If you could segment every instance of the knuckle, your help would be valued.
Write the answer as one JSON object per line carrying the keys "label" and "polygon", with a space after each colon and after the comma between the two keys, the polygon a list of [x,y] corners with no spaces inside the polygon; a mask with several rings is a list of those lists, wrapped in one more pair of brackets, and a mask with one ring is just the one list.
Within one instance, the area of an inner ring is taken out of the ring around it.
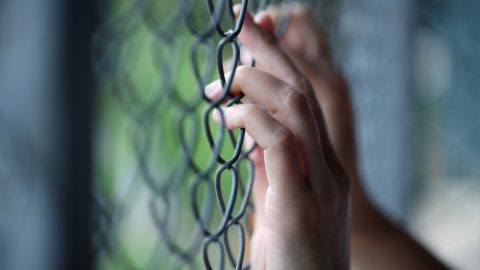
{"label": "knuckle", "polygon": [[294,140],[294,136],[293,134],[289,129],[284,126],[280,124],[278,124],[278,125],[274,132],[273,137],[273,145],[278,147],[291,146]]}
{"label": "knuckle", "polygon": [[293,82],[293,86],[298,89],[302,92],[307,92],[311,90],[311,86],[310,82],[305,76],[301,75],[297,75],[294,79]]}
{"label": "knuckle", "polygon": [[284,100],[284,104],[288,107],[292,109],[303,109],[308,107],[308,103],[306,98],[304,94],[298,91],[294,88],[293,87],[289,87],[289,88],[286,92]]}

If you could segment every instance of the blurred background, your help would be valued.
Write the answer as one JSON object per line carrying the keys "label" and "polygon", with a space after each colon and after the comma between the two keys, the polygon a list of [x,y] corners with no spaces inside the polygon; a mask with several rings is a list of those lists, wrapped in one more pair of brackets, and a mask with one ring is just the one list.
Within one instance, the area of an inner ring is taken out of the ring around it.
{"label": "blurred background", "polygon": [[[165,233],[160,231],[156,217],[166,215],[165,205],[159,200],[161,191],[173,190],[170,208],[176,215],[170,219],[167,232],[180,248],[185,248],[195,228],[190,209],[189,179],[194,175],[182,151],[178,126],[182,127],[190,146],[195,164],[206,166],[210,152],[198,118],[205,106],[196,98],[198,84],[190,55],[195,39],[187,30],[183,1],[113,0],[109,1],[3,0],[0,4],[0,269],[171,269],[179,260],[170,256]],[[453,269],[480,269],[480,107],[476,104],[480,99],[480,2],[475,0],[444,1],[440,0],[325,0],[310,1],[319,20],[325,27],[336,61],[348,80],[353,98],[362,173],[367,189],[379,207],[396,222],[403,225],[423,244]],[[200,27],[208,22],[206,12],[202,13],[203,1],[193,0],[193,25]],[[204,80],[215,78],[215,71],[208,68],[210,46],[205,45],[197,57],[199,63],[206,63]],[[251,0],[252,10],[261,4]]]}

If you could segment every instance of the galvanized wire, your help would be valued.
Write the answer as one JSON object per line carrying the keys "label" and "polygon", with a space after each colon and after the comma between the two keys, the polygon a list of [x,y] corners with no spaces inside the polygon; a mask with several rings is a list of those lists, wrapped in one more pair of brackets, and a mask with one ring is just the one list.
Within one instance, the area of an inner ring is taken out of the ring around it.
{"label": "galvanized wire", "polygon": [[[102,87],[111,94],[132,125],[136,170],[123,197],[114,200],[98,191],[95,200],[95,243],[101,256],[107,256],[116,261],[115,266],[127,269],[147,268],[198,269],[250,269],[246,254],[250,232],[247,218],[253,207],[250,196],[252,190],[254,170],[248,155],[255,147],[244,148],[245,129],[237,132],[226,130],[221,106],[233,106],[241,102],[242,95],[234,97],[229,94],[236,69],[240,64],[240,45],[237,39],[248,9],[254,13],[265,8],[270,1],[241,0],[241,13],[236,19],[233,13],[234,0],[179,0],[169,9],[166,16],[155,12],[170,8],[151,0],[137,0],[107,20],[99,29],[93,40],[93,60]],[[141,179],[149,191],[151,197],[148,203],[149,212],[159,238],[158,243],[167,254],[160,254],[157,249],[153,251],[147,264],[139,268],[124,251],[118,251],[119,237],[115,235],[115,228],[129,210],[128,197],[134,196],[137,179]],[[147,52],[153,60],[156,79],[152,94],[146,99],[134,76],[132,67],[141,57],[134,36],[145,28],[151,38],[151,46]],[[180,36],[188,36],[190,69],[195,81],[195,89],[186,95],[178,87],[178,80],[186,80],[181,75],[184,40]],[[215,101],[204,95],[204,87],[213,79],[220,79],[224,93]],[[154,151],[157,141],[168,141],[167,132],[173,133],[175,154],[167,153],[161,148]],[[195,221],[188,231],[181,231],[177,228],[182,216],[192,216]],[[199,162],[199,148],[201,143],[210,145],[210,153],[207,162]],[[158,171],[158,155],[175,161],[170,169]],[[221,121],[216,127],[210,123],[212,110],[219,110]],[[206,16],[198,15],[198,4],[205,3]],[[288,21],[283,18],[276,32],[281,33]],[[187,198],[181,198],[181,194],[185,189],[189,190]],[[226,57],[230,54],[230,67],[226,66]],[[230,76],[225,76],[227,67],[231,71]],[[219,209],[219,215],[213,209]]]}
{"label": "galvanized wire", "polygon": [[[243,263],[246,230],[241,221],[250,205],[249,199],[253,178],[252,166],[250,161],[247,186],[241,186],[237,165],[238,160],[248,160],[248,153],[241,151],[245,132],[241,131],[237,139],[232,132],[228,132],[230,141],[235,149],[232,157],[220,157],[220,149],[226,139],[223,124],[221,124],[215,136],[209,122],[211,110],[220,106],[228,97],[228,93],[233,77],[225,78],[223,71],[223,49],[230,44],[234,51],[234,61],[233,74],[239,62],[239,45],[235,39],[239,34],[248,2],[242,2],[242,13],[233,30],[224,31],[220,25],[220,20],[226,5],[231,9],[233,1],[206,1],[211,16],[205,28],[196,29],[191,14],[192,1],[185,0],[177,2],[177,9],[167,23],[159,23],[154,16],[149,16],[150,1],[137,1],[124,13],[102,27],[95,39],[94,49],[104,49],[93,57],[100,74],[104,76],[102,81],[114,85],[105,86],[111,90],[124,110],[137,126],[137,132],[134,142],[140,175],[152,193],[150,204],[150,212],[161,240],[176,261],[173,267],[194,269],[198,267],[194,258],[201,253],[206,269],[224,269],[227,262],[237,269],[247,268]],[[162,77],[154,99],[143,104],[128,72],[123,64],[117,61],[122,58],[119,54],[125,44],[121,39],[129,37],[131,31],[135,31],[139,24],[144,24],[154,36],[154,52],[156,69]],[[180,140],[183,155],[179,155],[177,165],[168,175],[158,176],[153,171],[149,159],[153,135],[151,128],[162,114],[173,102],[178,114],[175,127]],[[196,93],[188,100],[182,100],[170,80],[175,67],[172,63],[171,55],[161,55],[167,49],[174,52],[177,45],[175,39],[179,26],[184,23],[195,38],[190,51],[190,59],[196,82]],[[177,243],[178,232],[174,232],[169,224],[170,220],[175,220],[172,203],[178,200],[177,188],[185,181],[189,181],[191,209],[197,223],[187,246]],[[204,129],[213,154],[206,166],[196,164],[193,157],[199,134]],[[224,96],[216,101],[209,100],[203,93],[205,85],[211,78],[215,66],[224,85]],[[240,245],[238,255],[234,255],[226,231],[233,227],[238,228]],[[226,202],[222,193],[222,174],[227,171],[232,175],[231,191]],[[215,202],[220,204],[223,214],[221,221],[214,229],[208,226],[212,221],[212,206]],[[216,245],[219,251],[217,264],[213,265],[208,250],[211,245]],[[202,102],[209,102],[203,113],[203,129],[200,129],[197,112]],[[215,63],[213,36],[215,33],[221,38],[217,50],[217,63]],[[201,203],[198,197],[200,185],[206,185],[206,193]],[[208,54],[204,63],[199,63],[198,54],[202,50]],[[236,213],[232,213],[236,200],[242,200],[241,209]],[[128,18],[134,12],[138,12],[142,20],[133,21]],[[192,119],[190,129],[190,135],[186,130],[187,119]],[[187,179],[187,170],[194,174],[193,179]],[[108,225],[100,235],[107,235]],[[104,214],[102,220],[109,220],[108,214]],[[112,226],[112,221],[105,223]]]}

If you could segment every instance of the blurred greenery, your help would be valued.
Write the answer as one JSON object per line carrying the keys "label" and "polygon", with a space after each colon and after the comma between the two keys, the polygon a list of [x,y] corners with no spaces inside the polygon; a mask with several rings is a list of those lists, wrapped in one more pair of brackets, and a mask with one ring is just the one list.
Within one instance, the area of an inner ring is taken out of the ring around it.
{"label": "blurred greenery", "polygon": [[[148,173],[159,183],[164,183],[176,168],[186,171],[185,179],[174,179],[179,182],[173,185],[171,211],[176,211],[176,217],[170,220],[169,229],[180,247],[186,248],[196,224],[190,204],[190,185],[194,176],[192,171],[183,160],[184,153],[181,147],[178,125],[182,111],[177,100],[168,100],[164,94],[170,89],[176,92],[182,101],[190,103],[198,96],[198,87],[196,83],[190,57],[190,50],[195,38],[186,30],[185,24],[176,25],[170,21],[179,5],[180,1],[142,1],[144,13],[141,8],[129,9],[132,1],[120,0],[111,0],[107,8],[109,18],[128,11],[128,16],[122,17],[135,23],[136,27],[132,32],[118,40],[121,49],[116,62],[119,66],[114,67],[118,74],[129,79],[134,93],[126,96],[127,102],[121,102],[119,96],[125,94],[116,88],[126,88],[125,82],[101,82],[102,90],[98,93],[95,154],[97,189],[112,217],[112,222],[107,231],[111,240],[109,248],[103,248],[99,258],[99,269],[170,269],[176,261],[163,244],[150,212],[149,204],[153,197],[153,192],[147,185],[139,167],[138,144],[144,136],[151,136],[151,143],[146,146],[146,160]],[[185,122],[184,126],[188,141],[198,140],[197,146],[193,151],[193,158],[198,167],[203,168],[207,165],[212,157],[201,120],[206,104],[202,103]],[[193,20],[197,26],[207,25],[208,19],[203,1],[193,1]],[[177,29],[170,43],[161,41],[154,35],[154,25],[160,25],[164,30],[170,27]],[[222,191],[227,201],[231,188],[231,174],[227,171],[221,177]],[[230,157],[234,151],[225,136],[221,154],[225,157]],[[213,219],[209,227],[213,229],[220,220],[221,211],[215,202]],[[142,126],[138,117],[133,116],[145,111],[150,123]],[[205,63],[208,56],[203,49],[199,49],[199,63]],[[206,198],[205,187],[201,187],[198,196],[200,202]],[[228,16],[224,16],[222,22],[226,30],[230,26]],[[247,168],[245,164],[240,164],[240,175],[246,175]],[[225,60],[231,56],[231,51],[228,47],[223,56]],[[218,131],[217,125],[209,121],[215,135]],[[240,208],[240,201],[237,197],[234,213]],[[215,70],[209,77],[209,81],[217,78]],[[165,61],[168,61],[169,73],[164,72]],[[161,111],[147,110],[152,106],[160,107]],[[154,199],[158,203],[160,208],[165,207],[158,199]],[[159,96],[163,96],[158,104],[154,105]],[[211,40],[218,43],[218,36]],[[200,129],[194,129],[195,123]]]}

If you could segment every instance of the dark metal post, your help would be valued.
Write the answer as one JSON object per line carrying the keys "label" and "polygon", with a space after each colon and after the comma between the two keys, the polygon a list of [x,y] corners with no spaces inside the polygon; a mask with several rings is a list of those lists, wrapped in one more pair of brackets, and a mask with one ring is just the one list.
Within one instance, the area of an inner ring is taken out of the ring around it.
{"label": "dark metal post", "polygon": [[91,61],[91,38],[97,24],[96,1],[92,0],[74,0],[72,1],[58,1],[64,5],[63,52],[61,79],[62,85],[59,89],[59,94],[63,112],[62,125],[64,133],[63,140],[64,170],[60,180],[59,201],[61,236],[63,247],[60,251],[61,269],[93,269],[94,261],[91,242],[91,196],[93,172],[92,167],[92,123],[93,101],[95,85]]}

